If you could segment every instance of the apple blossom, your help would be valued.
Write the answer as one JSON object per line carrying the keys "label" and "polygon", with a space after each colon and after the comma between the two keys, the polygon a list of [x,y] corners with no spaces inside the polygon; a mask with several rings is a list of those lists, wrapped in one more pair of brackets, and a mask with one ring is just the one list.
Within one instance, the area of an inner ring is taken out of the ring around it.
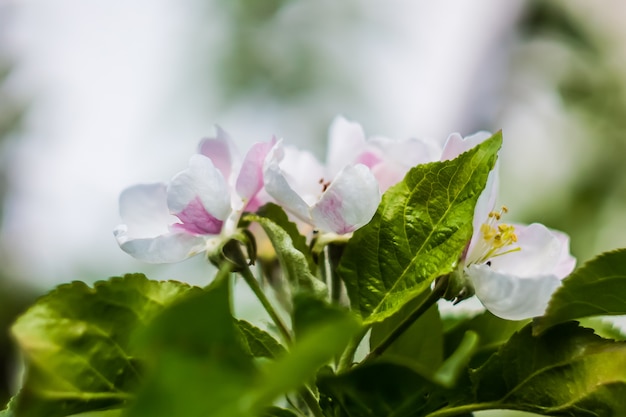
{"label": "apple blossom", "polygon": [[200,143],[199,152],[191,157],[188,168],[174,176],[169,184],[160,183],[135,185],[123,191],[120,197],[120,213],[123,223],[115,228],[114,234],[121,248],[134,257],[147,262],[156,263],[176,262],[216,247],[235,232],[243,210],[255,210],[260,205],[259,192],[262,187],[262,169],[264,158],[276,141],[253,144],[240,164],[231,140],[225,132],[217,127],[217,137],[205,139]]}
{"label": "apple blossom", "polygon": [[[509,210],[504,206],[498,211],[494,211],[498,179],[498,164],[489,175],[485,189],[479,198],[475,208],[473,224],[474,230],[472,238],[459,265],[459,274],[465,277],[476,296],[487,309],[497,316],[511,320],[519,320],[542,315],[545,311],[553,293],[561,284],[561,280],[571,273],[575,266],[576,261],[569,251],[569,237],[564,233],[549,229],[541,224],[524,225],[503,223],[501,218]],[[444,146],[442,159],[450,159],[478,144],[491,135],[484,131],[466,138],[456,134],[452,134]]]}
{"label": "apple blossom", "polygon": [[311,153],[279,144],[268,155],[264,173],[266,191],[281,204],[300,219],[323,231],[341,234],[349,233],[366,224],[373,216],[380,201],[380,193],[401,180],[409,169],[418,164],[438,160],[442,149],[435,141],[416,139],[396,141],[380,137],[366,139],[363,129],[359,124],[338,116],[333,122],[329,130],[329,142],[326,166],[322,165]]}

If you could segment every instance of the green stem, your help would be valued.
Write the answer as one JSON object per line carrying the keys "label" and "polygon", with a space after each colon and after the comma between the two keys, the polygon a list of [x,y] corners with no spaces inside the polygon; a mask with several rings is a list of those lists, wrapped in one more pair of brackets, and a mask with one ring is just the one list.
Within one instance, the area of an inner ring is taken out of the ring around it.
{"label": "green stem", "polygon": [[448,284],[448,276],[446,275],[438,279],[433,289],[426,299],[421,303],[395,328],[377,347],[371,351],[365,360],[371,360],[377,358],[387,349],[423,314],[445,294]]}
{"label": "green stem", "polygon": [[342,292],[342,283],[337,272],[338,265],[346,245],[344,244],[331,243],[326,246],[325,250],[327,254],[326,258],[330,269],[331,287],[331,301],[336,304],[340,303]]}
{"label": "green stem", "polygon": [[273,321],[279,330],[284,339],[288,344],[291,343],[291,336],[289,330],[275,310],[263,291],[255,276],[252,273],[249,266],[245,265],[240,272],[244,279]]}
{"label": "green stem", "polygon": [[438,410],[433,412],[426,415],[426,417],[443,417],[464,416],[471,415],[472,412],[477,411],[499,409],[497,404],[491,403],[476,403],[455,407],[451,407]]}
{"label": "green stem", "polygon": [[300,390],[300,394],[302,398],[307,405],[310,410],[315,417],[325,417],[323,412],[317,400],[312,392],[309,387],[306,386]]}
{"label": "green stem", "polygon": [[353,337],[341,356],[337,368],[338,373],[349,369],[352,364],[354,360],[354,356],[363,338],[369,330],[370,326],[365,326],[358,334]]}

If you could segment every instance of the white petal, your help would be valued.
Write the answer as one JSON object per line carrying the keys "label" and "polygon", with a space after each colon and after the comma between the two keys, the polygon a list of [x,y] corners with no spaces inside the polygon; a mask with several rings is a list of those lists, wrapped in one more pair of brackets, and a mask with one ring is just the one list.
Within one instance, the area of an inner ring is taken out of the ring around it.
{"label": "white petal", "polygon": [[247,201],[251,200],[260,190],[263,186],[263,168],[266,156],[275,144],[276,140],[274,139],[270,142],[253,144],[244,158],[241,169],[236,181],[236,190],[238,195],[243,199]]}
{"label": "white petal", "polygon": [[314,224],[318,229],[343,234],[351,232],[361,227],[369,222],[373,216],[380,202],[380,193],[378,184],[374,176],[367,167],[361,164],[346,166],[337,176],[323,194],[319,202],[312,207],[311,214]]}
{"label": "white petal", "polygon": [[213,164],[222,174],[224,178],[228,181],[233,171],[234,171],[233,166],[236,162],[237,158],[237,152],[233,142],[227,132],[226,132],[218,126],[216,126],[217,136],[213,138],[206,138],[201,141],[198,148],[199,153],[211,159]]}
{"label": "white petal", "polygon": [[[309,210],[309,206],[303,199],[291,186],[286,177],[286,173],[282,170],[280,164],[285,155],[281,140],[270,150],[265,161],[264,172],[263,171],[265,189],[267,193],[286,209],[290,211],[304,221],[310,221]],[[302,174],[307,174],[305,166],[305,170]],[[307,173],[313,175],[316,173]]]}
{"label": "white petal", "polygon": [[199,198],[207,212],[213,217],[219,220],[225,220],[231,212],[230,195],[230,190],[221,172],[215,167],[210,159],[202,155],[193,155],[190,161],[188,169],[177,174],[172,180],[167,189],[167,203],[170,210],[173,214],[182,212],[195,200]]}
{"label": "white petal", "polygon": [[169,225],[177,222],[177,218],[170,214],[167,205],[167,200],[166,185],[162,183],[136,185],[125,189],[121,194],[119,200],[120,215],[127,234],[132,237],[154,237],[169,232]]}
{"label": "white petal", "polygon": [[491,265],[492,269],[524,277],[550,274],[562,278],[571,272],[575,264],[575,260],[569,253],[568,240],[564,239],[562,234],[557,235],[542,224],[535,223],[530,225],[514,224],[517,237],[516,246],[520,246],[521,250],[493,258]]}
{"label": "white petal", "polygon": [[444,146],[441,159],[442,161],[454,159],[463,153],[469,150],[488,139],[492,134],[485,131],[481,131],[467,137],[463,137],[458,133],[454,133],[449,136]]}
{"label": "white petal", "polygon": [[467,252],[466,259],[472,261],[483,254],[474,254],[473,251],[482,237],[481,226],[488,221],[488,217],[490,212],[494,211],[496,202],[499,185],[499,165],[497,161],[494,169],[489,173],[485,187],[478,199],[474,210],[473,225],[473,234]]}
{"label": "white petal", "polygon": [[520,320],[543,315],[553,293],[560,286],[561,280],[554,275],[548,274],[522,277],[497,271],[487,265],[470,265],[467,269],[467,273],[474,287],[476,295],[487,309],[495,315],[508,320]]}
{"label": "white petal", "polygon": [[331,124],[329,131],[329,141],[327,155],[327,173],[331,178],[336,176],[343,167],[354,162],[356,158],[362,151],[365,147],[365,135],[363,129],[359,123],[349,121],[341,116],[337,116]]}
{"label": "white petal", "polygon": [[175,233],[168,233],[152,238],[139,238],[133,239],[129,237],[124,225],[120,225],[114,230],[114,234],[121,248],[130,255],[142,261],[150,263],[169,263],[178,262],[203,251],[206,246],[205,238],[181,232]]}

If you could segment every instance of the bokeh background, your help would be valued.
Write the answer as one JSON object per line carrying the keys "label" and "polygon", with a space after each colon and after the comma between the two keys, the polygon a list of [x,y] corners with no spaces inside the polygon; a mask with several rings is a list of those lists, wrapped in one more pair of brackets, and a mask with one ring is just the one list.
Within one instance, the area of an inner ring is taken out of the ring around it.
{"label": "bokeh background", "polygon": [[123,187],[140,182],[164,181],[185,167],[200,138],[212,134],[216,123],[231,133],[241,147],[276,136],[324,155],[328,125],[337,113],[360,122],[368,134],[395,138],[432,137],[442,141],[453,131],[469,134],[479,130],[504,130],[501,202],[509,207],[511,220],[543,223],[571,234],[573,252],[581,263],[600,252],[626,246],[626,5],[618,0],[585,1],[465,0],[420,1],[190,0],[80,1],[0,0],[0,404],[11,393],[15,361],[7,330],[15,315],[56,284],[73,280],[93,281],[129,272],[144,272],[152,278],[205,283],[209,275],[202,259],[194,259],[175,265],[150,266],[137,262],[118,249],[111,231],[118,221],[117,198]]}

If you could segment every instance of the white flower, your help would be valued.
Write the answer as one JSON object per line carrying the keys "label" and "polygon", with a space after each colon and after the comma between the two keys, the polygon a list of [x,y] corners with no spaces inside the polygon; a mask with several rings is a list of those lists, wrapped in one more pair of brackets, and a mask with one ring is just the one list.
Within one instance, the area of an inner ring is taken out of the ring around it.
{"label": "white flower", "polygon": [[239,166],[232,142],[226,133],[219,128],[217,137],[203,140],[200,145],[200,153],[192,156],[187,169],[179,173],[167,184],[161,183],[137,185],[124,190],[120,197],[120,213],[123,223],[115,228],[114,234],[121,248],[134,257],[147,262],[156,263],[176,262],[213,248],[235,232],[240,217],[244,210],[254,210],[260,205],[259,192],[262,187],[262,168],[265,157],[274,142],[256,144],[252,146]]}
{"label": "white flower", "polygon": [[352,232],[370,221],[380,202],[380,193],[401,180],[409,169],[418,164],[438,160],[443,149],[435,141],[418,139],[395,141],[380,137],[366,139],[362,126],[338,116],[331,124],[326,166],[322,165],[311,153],[279,144],[271,151],[266,164],[264,174],[266,191],[284,207],[303,221],[322,231],[343,234]]}
{"label": "white flower", "polygon": [[[561,280],[570,274],[574,268],[576,261],[569,251],[569,239],[566,234],[552,230],[540,224],[523,225],[503,223],[502,218],[508,209],[504,207],[498,211],[494,211],[498,179],[497,165],[489,175],[485,189],[479,198],[475,209],[473,222],[474,232],[459,267],[472,286],[477,297],[485,307],[495,315],[505,319],[514,320],[526,319],[544,314],[553,292],[561,285]],[[443,158],[450,159],[478,144],[490,136],[486,131],[464,139],[457,135],[452,135],[444,147]]]}
{"label": "white flower", "polygon": [[355,161],[363,145],[363,137],[354,126],[343,125],[345,134],[340,141],[331,140],[336,136],[331,128],[331,137],[326,168],[311,153],[290,147],[285,147],[280,140],[269,153],[264,167],[265,190],[281,205],[301,220],[310,224],[320,231],[342,234],[350,233],[368,223],[374,215],[380,201],[379,186],[375,177],[367,166]]}

